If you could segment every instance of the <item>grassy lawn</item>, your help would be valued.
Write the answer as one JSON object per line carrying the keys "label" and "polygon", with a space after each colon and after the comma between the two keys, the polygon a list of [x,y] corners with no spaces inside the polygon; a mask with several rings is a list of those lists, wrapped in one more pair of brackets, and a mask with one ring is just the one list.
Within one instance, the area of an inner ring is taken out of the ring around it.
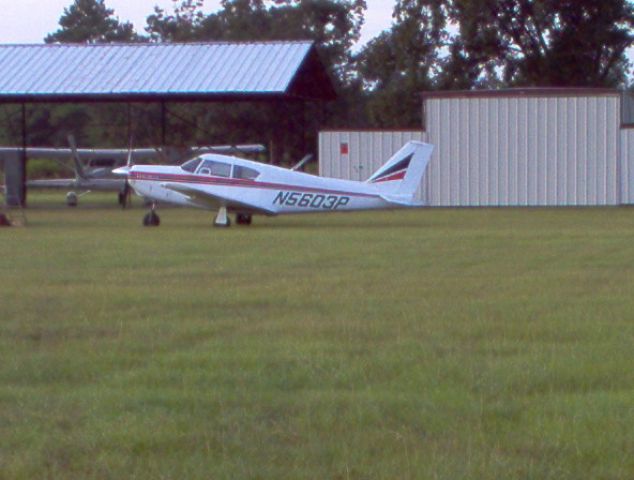
{"label": "grassy lawn", "polygon": [[26,228],[0,229],[0,479],[159,479],[307,478],[312,479],[634,479],[634,210],[629,208],[427,210],[254,219],[252,227],[211,228],[211,213],[170,208],[161,212],[161,228],[142,228],[142,208],[120,211],[113,196],[85,197],[77,209],[65,208],[62,193],[56,206],[46,207],[47,196],[34,196]]}

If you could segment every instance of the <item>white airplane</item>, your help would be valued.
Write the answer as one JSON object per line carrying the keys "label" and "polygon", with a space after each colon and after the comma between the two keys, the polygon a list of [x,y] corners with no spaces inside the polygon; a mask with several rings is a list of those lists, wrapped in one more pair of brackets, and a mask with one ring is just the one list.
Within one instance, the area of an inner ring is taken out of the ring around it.
{"label": "white airplane", "polygon": [[143,224],[147,226],[158,226],[160,221],[155,209],[157,201],[218,211],[214,226],[230,226],[229,213],[236,213],[236,224],[250,225],[253,213],[272,216],[281,214],[403,208],[421,206],[414,198],[433,151],[433,145],[410,140],[365,182],[321,177],[293,170],[219,154],[203,154],[178,166],[148,165],[128,165],[112,172],[126,176],[130,185],[137,194],[153,201],[151,211],[144,217]]}

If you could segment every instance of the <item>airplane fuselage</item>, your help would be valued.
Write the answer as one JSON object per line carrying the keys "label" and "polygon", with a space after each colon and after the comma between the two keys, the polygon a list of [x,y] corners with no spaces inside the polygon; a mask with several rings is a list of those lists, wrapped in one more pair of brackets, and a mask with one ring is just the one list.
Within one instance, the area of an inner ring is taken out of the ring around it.
{"label": "airplane fuselage", "polygon": [[[358,210],[387,208],[389,204],[380,194],[373,184],[329,178],[325,178],[240,159],[241,164],[254,163],[261,173],[257,179],[242,179],[185,172],[180,167],[150,166],[135,166],[130,170],[129,183],[138,194],[158,202],[164,202],[210,209],[216,209],[223,205],[209,202],[198,202],[193,198],[174,189],[175,184],[181,184],[183,188],[203,190],[216,197],[225,199],[230,211],[250,211],[247,205],[255,205],[273,215],[279,214]],[[230,206],[241,203],[246,206]]]}

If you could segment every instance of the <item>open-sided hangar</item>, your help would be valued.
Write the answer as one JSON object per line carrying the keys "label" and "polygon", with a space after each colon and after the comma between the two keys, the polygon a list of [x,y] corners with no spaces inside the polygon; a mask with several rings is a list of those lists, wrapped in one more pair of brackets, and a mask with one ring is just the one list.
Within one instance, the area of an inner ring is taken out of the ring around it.
{"label": "open-sided hangar", "polygon": [[[333,100],[336,96],[334,87],[312,41],[272,41],[268,42],[217,42],[178,44],[96,44],[0,45],[0,104],[14,104],[21,109],[21,135],[15,142],[23,148],[23,155],[0,159],[6,174],[7,202],[12,205],[24,204],[26,197],[25,181],[26,147],[30,145],[27,118],[27,105],[42,103],[92,103],[101,102],[130,104],[139,103],[155,103],[161,106],[161,146],[165,146],[167,106],[170,102],[300,102]],[[123,139],[121,147],[127,146],[128,139]],[[304,123],[304,118],[297,118],[298,122]]]}
{"label": "open-sided hangar", "polygon": [[357,179],[360,171],[365,179],[376,167],[410,138],[418,138],[435,145],[435,151],[419,192],[419,198],[431,206],[581,206],[634,204],[634,145],[634,130],[628,120],[632,100],[613,89],[512,89],[495,91],[436,92],[423,95],[423,125],[421,130],[385,132],[371,131],[324,131],[319,134],[320,174]]}

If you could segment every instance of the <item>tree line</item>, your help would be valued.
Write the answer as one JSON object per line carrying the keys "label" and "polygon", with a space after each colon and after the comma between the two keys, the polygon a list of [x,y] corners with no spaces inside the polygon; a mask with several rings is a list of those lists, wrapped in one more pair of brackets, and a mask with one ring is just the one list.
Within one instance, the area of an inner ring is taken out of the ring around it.
{"label": "tree line", "polygon": [[[46,36],[45,43],[171,42],[218,41],[313,40],[340,96],[338,100],[324,107],[277,104],[262,106],[236,105],[229,108],[205,104],[190,106],[171,105],[170,143],[191,143],[263,141],[262,136],[278,144],[285,157],[299,155],[299,151],[312,144],[318,127],[370,128],[403,128],[420,126],[420,95],[423,91],[515,87],[627,87],[630,65],[626,50],[633,44],[634,9],[631,0],[395,0],[391,27],[359,49],[358,45],[366,7],[365,0],[222,0],[219,11],[205,15],[202,0],[175,0],[170,11],[157,7],[148,15],[143,32],[136,32],[132,24],[120,21],[104,0],[74,0],[60,16],[59,29]],[[115,127],[125,116],[117,107],[94,107],[68,106],[34,108],[28,119],[40,137],[52,137],[56,144],[64,141],[55,134],[72,128],[86,143],[115,142],[120,134],[103,127],[90,132],[88,118],[98,125]],[[137,132],[141,142],[157,142],[151,135],[156,116],[151,107],[135,106],[135,119],[144,118],[145,132]],[[284,119],[273,129],[269,118]],[[306,120],[301,127],[295,119],[302,115]]]}

